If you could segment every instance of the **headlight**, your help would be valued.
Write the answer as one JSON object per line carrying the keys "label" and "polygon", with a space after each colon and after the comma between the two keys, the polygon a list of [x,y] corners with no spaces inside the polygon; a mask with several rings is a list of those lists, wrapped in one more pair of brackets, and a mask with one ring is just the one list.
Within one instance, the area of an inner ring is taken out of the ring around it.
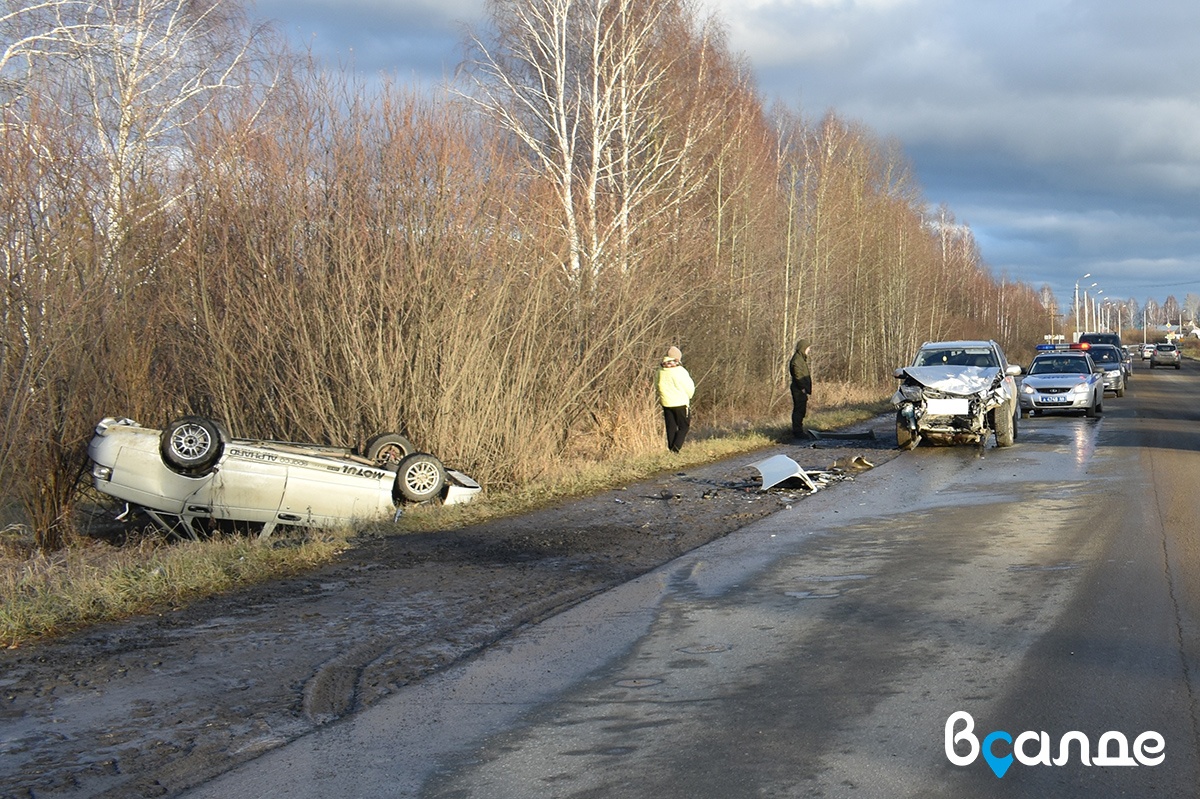
{"label": "headlight", "polygon": [[1021,389],[1023,394],[1031,395],[1036,394],[1035,390],[1032,386],[1023,383]]}
{"label": "headlight", "polygon": [[1121,373],[1121,369],[1111,370],[1107,373],[1109,377],[1118,377]]}
{"label": "headlight", "polygon": [[920,386],[910,385],[902,385],[899,389],[899,393],[904,399],[915,402],[920,401],[924,398],[923,390]]}
{"label": "headlight", "polygon": [[112,474],[112,469],[106,466],[96,465],[93,471],[93,476],[98,479],[106,481],[110,481]]}
{"label": "headlight", "polygon": [[1071,393],[1078,394],[1083,394],[1087,393],[1091,389],[1087,383],[1080,383],[1072,388]]}

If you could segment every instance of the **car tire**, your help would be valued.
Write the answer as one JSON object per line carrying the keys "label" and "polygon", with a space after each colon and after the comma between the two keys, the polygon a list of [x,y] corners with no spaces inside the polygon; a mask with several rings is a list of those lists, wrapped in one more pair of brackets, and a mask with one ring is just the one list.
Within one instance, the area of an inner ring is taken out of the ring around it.
{"label": "car tire", "polygon": [[1125,388],[1123,383],[1119,388],[1115,389],[1115,394],[1118,398],[1123,397],[1125,393]]}
{"label": "car tire", "polygon": [[208,474],[222,455],[227,437],[219,425],[210,419],[196,416],[186,416],[170,422],[160,433],[160,453],[165,464],[174,471],[187,476],[196,477]]}
{"label": "car tire", "polygon": [[897,439],[898,448],[906,451],[914,449],[918,444],[920,439],[920,435],[910,430],[906,421],[898,414],[896,423]]}
{"label": "car tire", "polygon": [[1181,368],[1181,364],[1178,363],[1174,365],[1176,370],[1180,370]]}
{"label": "car tire", "polygon": [[380,468],[391,469],[397,468],[401,460],[414,452],[414,448],[410,441],[404,436],[396,433],[384,433],[375,436],[368,440],[364,449],[364,456]]}
{"label": "car tire", "polygon": [[1099,411],[1099,402],[1093,401],[1085,410],[1085,416],[1088,418],[1095,418]]}
{"label": "car tire", "polygon": [[412,453],[400,460],[397,470],[396,487],[402,497],[411,502],[421,503],[431,500],[440,494],[445,485],[446,477],[444,466],[436,457],[423,453]]}
{"label": "car tire", "polygon": [[998,408],[994,411],[996,447],[1006,447],[1011,446],[1015,443],[1017,432],[1017,413],[1008,414],[1002,408]]}

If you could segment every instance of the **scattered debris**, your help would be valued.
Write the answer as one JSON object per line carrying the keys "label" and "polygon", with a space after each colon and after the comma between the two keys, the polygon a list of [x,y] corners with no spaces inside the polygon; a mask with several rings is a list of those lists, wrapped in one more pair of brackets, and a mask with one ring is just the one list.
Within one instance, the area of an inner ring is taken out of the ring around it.
{"label": "scattered debris", "polygon": [[874,468],[874,465],[860,455],[843,458],[834,461],[829,471],[840,472],[859,472]]}
{"label": "scattered debris", "polygon": [[759,471],[762,481],[758,491],[764,492],[793,478],[800,480],[811,491],[815,491],[837,481],[854,479],[851,475],[873,468],[873,464],[860,455],[850,456],[836,460],[828,470],[806,470],[790,457],[780,454],[752,464],[751,467]]}
{"label": "scattered debris", "polygon": [[808,430],[811,436],[819,440],[823,439],[844,440],[875,440],[876,436],[873,430],[869,430],[864,432],[825,432],[814,430]]}
{"label": "scattered debris", "polygon": [[760,490],[764,491],[789,479],[795,477],[803,481],[811,491],[816,491],[817,487],[807,473],[800,467],[798,463],[786,455],[779,454],[750,465],[759,471],[762,477],[762,484]]}

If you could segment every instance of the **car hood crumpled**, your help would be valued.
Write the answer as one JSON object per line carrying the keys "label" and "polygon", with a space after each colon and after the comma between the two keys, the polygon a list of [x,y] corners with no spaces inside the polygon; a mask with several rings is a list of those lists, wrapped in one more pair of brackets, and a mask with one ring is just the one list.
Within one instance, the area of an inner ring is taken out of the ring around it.
{"label": "car hood crumpled", "polygon": [[951,394],[962,396],[968,396],[985,392],[993,386],[1000,371],[998,367],[946,366],[913,366],[903,369],[906,375],[923,386]]}

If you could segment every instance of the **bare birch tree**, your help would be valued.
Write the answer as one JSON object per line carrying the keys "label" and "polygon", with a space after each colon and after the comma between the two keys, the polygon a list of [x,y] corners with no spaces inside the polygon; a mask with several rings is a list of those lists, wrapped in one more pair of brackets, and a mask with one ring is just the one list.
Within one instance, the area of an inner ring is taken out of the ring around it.
{"label": "bare birch tree", "polygon": [[[564,271],[571,282],[586,289],[609,266],[626,271],[639,255],[634,244],[638,231],[647,229],[658,215],[669,214],[698,184],[684,175],[693,146],[715,119],[687,101],[704,78],[711,38],[706,34],[686,42],[668,35],[691,20],[678,0],[492,0],[493,41],[473,37],[476,58],[470,67],[475,88],[468,96],[526,147],[534,170],[552,184],[557,195],[560,233],[565,241]],[[667,42],[697,48],[690,80],[679,80],[683,55],[664,46]]]}
{"label": "bare birch tree", "polygon": [[[33,34],[16,50],[28,64],[31,83],[52,88],[44,95],[63,105],[64,117],[78,121],[80,140],[87,142],[97,191],[92,207],[98,230],[106,245],[105,260],[111,267],[128,230],[177,203],[179,196],[159,183],[159,191],[139,191],[137,178],[152,175],[158,178],[170,175],[186,148],[189,127],[220,99],[222,92],[245,87],[254,46],[264,35],[264,29],[250,27],[240,9],[222,0],[58,0],[40,8],[49,18],[49,32]],[[64,166],[77,171],[79,163]]]}
{"label": "bare birch tree", "polygon": [[[14,211],[1,220],[0,253],[6,284],[0,322],[4,337],[0,377],[0,417],[6,426],[0,461],[0,480],[23,502],[42,549],[53,549],[65,542],[75,484],[86,462],[82,447],[95,420],[89,398],[145,396],[153,340],[154,298],[163,294],[153,283],[158,266],[169,257],[181,234],[169,215],[181,196],[179,173],[188,162],[190,127],[229,91],[243,85],[259,30],[248,29],[240,12],[216,0],[62,0],[21,7],[6,2],[3,24],[4,89],[5,201]],[[8,479],[23,472],[42,475],[38,481]]]}

